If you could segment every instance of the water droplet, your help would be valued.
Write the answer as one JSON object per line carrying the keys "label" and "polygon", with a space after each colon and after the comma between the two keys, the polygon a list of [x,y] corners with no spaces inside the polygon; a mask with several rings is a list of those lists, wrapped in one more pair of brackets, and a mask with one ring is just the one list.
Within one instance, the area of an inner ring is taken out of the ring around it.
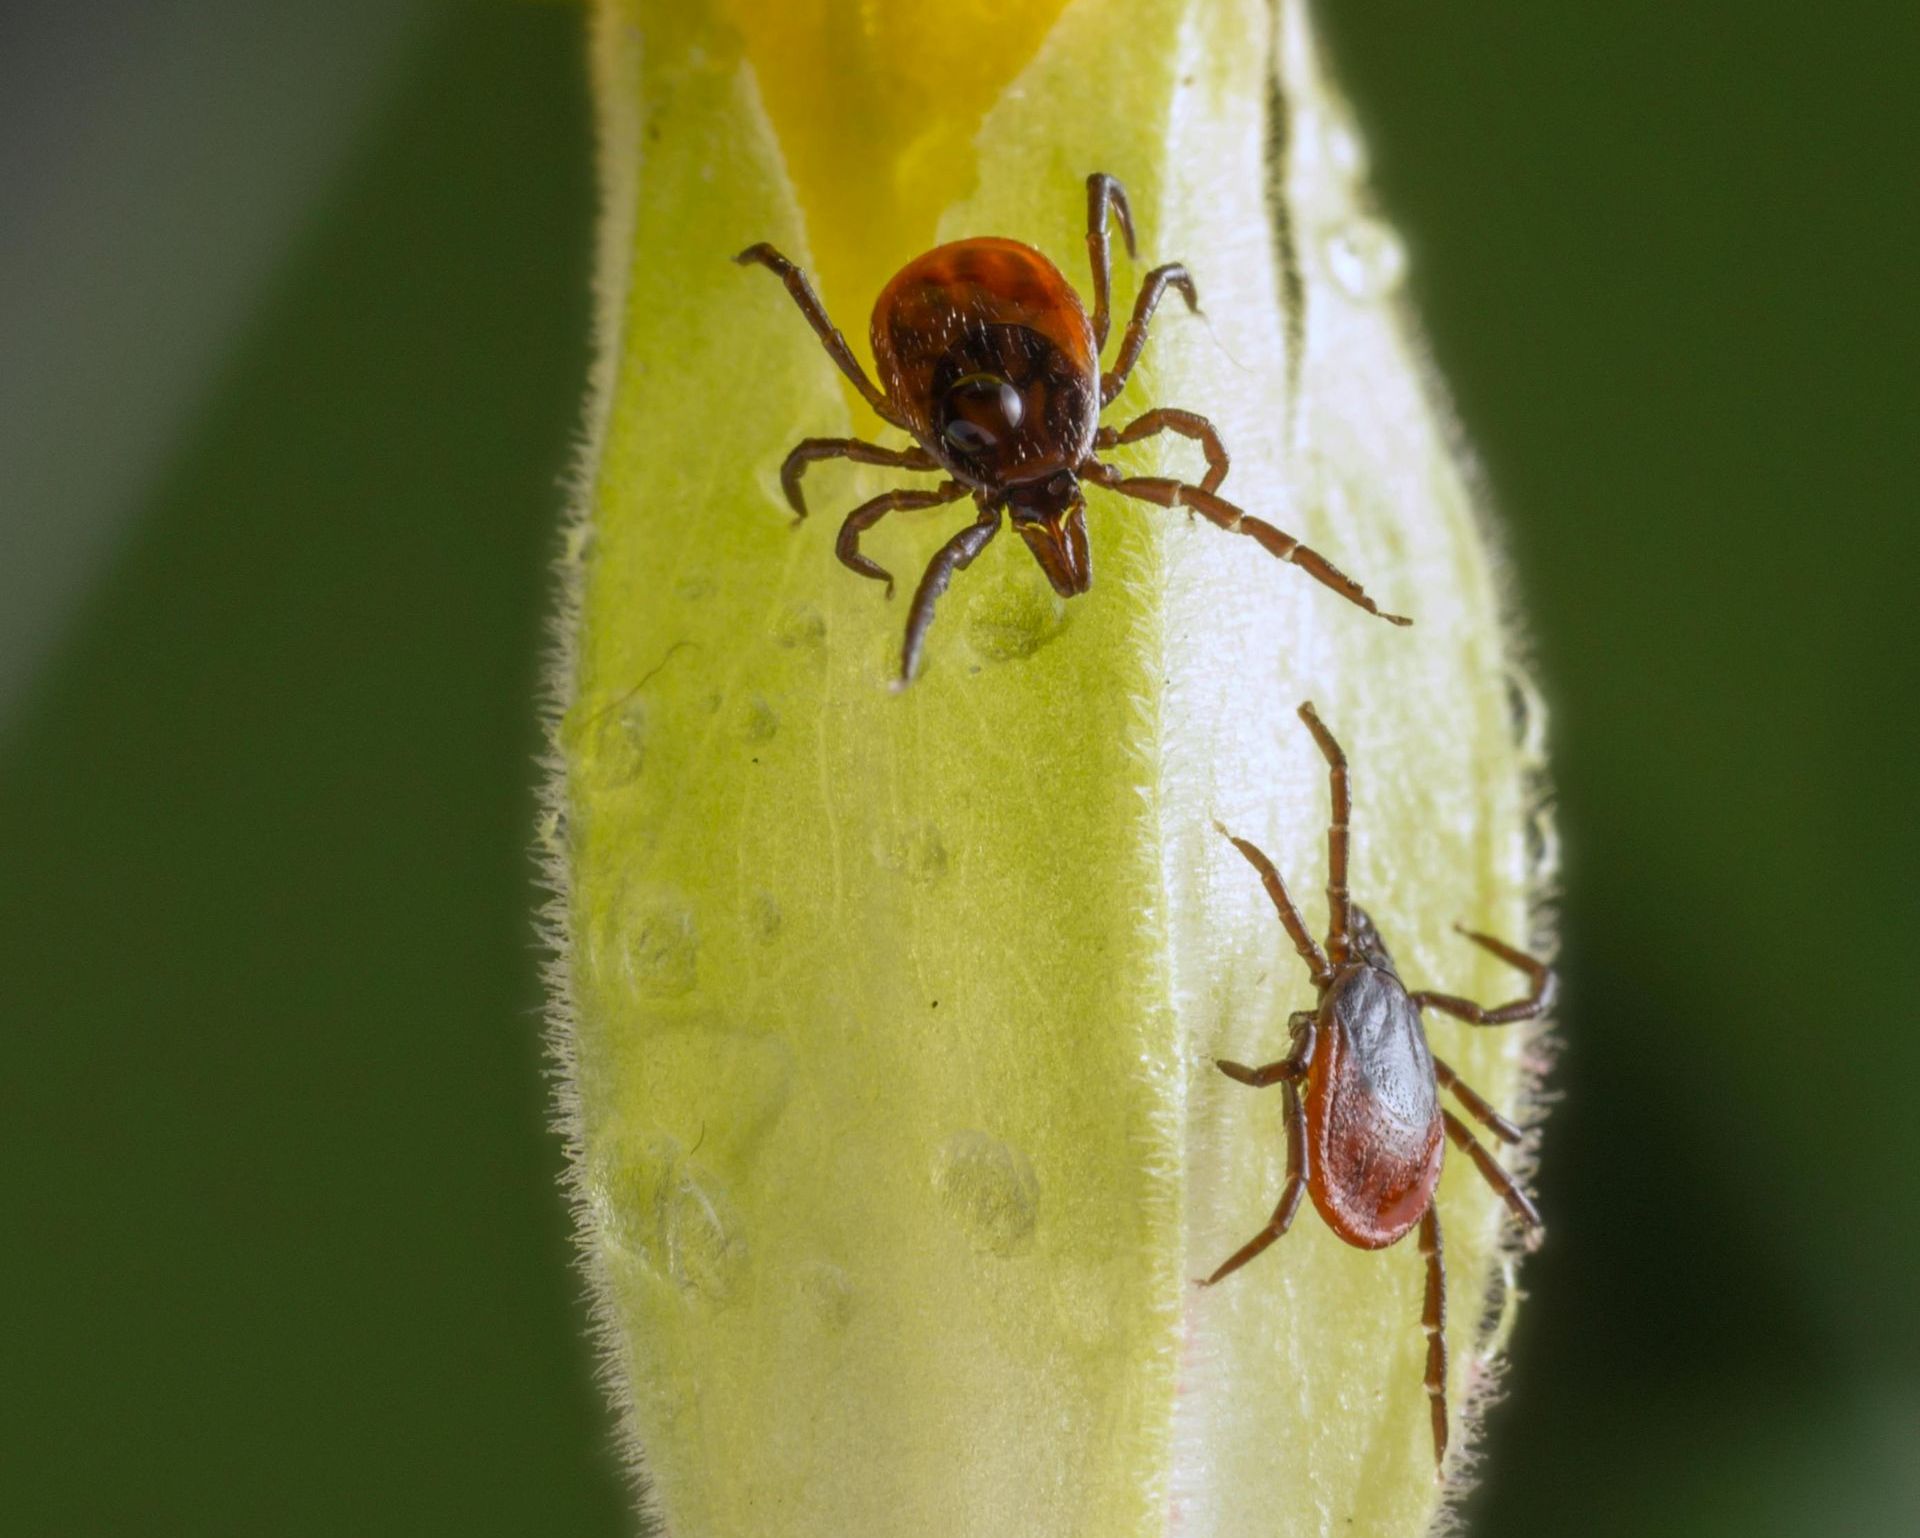
{"label": "water droplet", "polygon": [[582,563],[593,546],[594,540],[592,524],[580,523],[569,528],[566,533],[563,548],[563,563],[570,566],[576,566]]}
{"label": "water droplet", "polygon": [[1351,220],[1332,231],[1325,239],[1325,258],[1336,284],[1351,297],[1362,300],[1378,299],[1393,290],[1405,275],[1406,251],[1396,234],[1381,221],[1364,217]]}
{"label": "water droplet", "polygon": [[761,744],[772,740],[777,733],[780,722],[779,715],[764,697],[756,694],[745,699],[737,709],[737,726],[743,740],[750,744]]}
{"label": "water droplet", "polygon": [[939,1153],[934,1179],[943,1206],[967,1233],[975,1250],[1008,1258],[1031,1247],[1038,1218],[1039,1186],[1032,1165],[1022,1152],[982,1131],[967,1129],[950,1136]]}
{"label": "water droplet", "polygon": [[685,1293],[709,1303],[723,1303],[737,1293],[746,1278],[749,1255],[739,1218],[722,1183],[690,1159],[678,1140],[665,1135],[644,1139],[616,1135],[606,1141],[589,1161],[588,1195],[600,1231],[612,1245]]}
{"label": "water droplet", "polygon": [[572,770],[593,790],[615,789],[634,783],[644,767],[647,720],[646,703],[637,693],[629,691],[611,696],[597,695],[581,699],[567,712],[560,729],[560,743]]}
{"label": "water droplet", "polygon": [[652,998],[677,997],[691,992],[697,983],[699,939],[693,911],[673,893],[645,885],[624,889],[592,929],[593,963],[604,987]]}
{"label": "water droplet", "polygon": [[1552,887],[1556,883],[1561,867],[1561,846],[1556,822],[1551,804],[1544,802],[1532,810],[1525,825],[1526,861],[1530,887]]}
{"label": "water droplet", "polygon": [[949,863],[947,850],[937,827],[929,822],[922,821],[896,829],[889,834],[879,852],[880,862],[889,870],[918,885],[931,885],[945,874]]}
{"label": "water droplet", "polygon": [[765,891],[756,891],[749,899],[747,913],[749,930],[757,940],[764,944],[772,941],[778,936],[784,921],[783,911],[777,898]]}
{"label": "water droplet", "polygon": [[827,629],[825,617],[815,605],[803,601],[788,606],[781,614],[775,624],[773,633],[777,644],[785,648],[818,648],[824,645]]}
{"label": "water droplet", "polygon": [[1068,607],[1036,568],[1030,567],[1017,576],[978,587],[969,600],[965,620],[967,638],[974,651],[985,661],[1008,662],[1030,657],[1065,628]]}
{"label": "water droplet", "polygon": [[1509,664],[1504,675],[1511,734],[1525,768],[1537,768],[1546,764],[1547,707],[1531,676],[1516,664]]}
{"label": "water droplet", "polygon": [[852,1320],[855,1310],[854,1290],[850,1277],[839,1267],[822,1261],[808,1262],[800,1268],[797,1285],[801,1297],[816,1320],[830,1333],[837,1334],[845,1330]]}
{"label": "water droplet", "polygon": [[1328,113],[1323,123],[1324,143],[1328,159],[1338,174],[1350,184],[1363,178],[1368,170],[1369,158],[1365,143],[1354,124],[1342,114]]}

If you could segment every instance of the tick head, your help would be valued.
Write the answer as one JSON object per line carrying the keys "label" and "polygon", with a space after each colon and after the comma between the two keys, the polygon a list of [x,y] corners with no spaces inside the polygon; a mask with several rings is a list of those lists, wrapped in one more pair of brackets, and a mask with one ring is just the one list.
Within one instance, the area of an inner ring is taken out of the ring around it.
{"label": "tick head", "polygon": [[1370,965],[1398,977],[1394,963],[1374,922],[1366,910],[1356,903],[1350,906],[1349,935],[1354,953]]}
{"label": "tick head", "polygon": [[1015,485],[1006,493],[1006,504],[1013,527],[1018,531],[1058,594],[1066,598],[1086,592],[1092,583],[1091,561],[1085,522],[1085,506],[1078,480],[1071,471],[1059,471],[1041,480]]}

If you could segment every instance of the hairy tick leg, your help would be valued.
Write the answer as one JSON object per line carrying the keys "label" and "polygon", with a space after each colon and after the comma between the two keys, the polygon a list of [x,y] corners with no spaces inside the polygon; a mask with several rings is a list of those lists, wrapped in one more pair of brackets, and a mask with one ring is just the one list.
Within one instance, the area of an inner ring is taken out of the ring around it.
{"label": "hairy tick leg", "polygon": [[1299,1208],[1306,1181],[1306,1158],[1301,1105],[1294,1082],[1284,1083],[1287,1150],[1286,1176],[1282,1194],[1267,1225],[1209,1276],[1198,1283],[1202,1286],[1215,1285],[1257,1257],[1287,1232]]}
{"label": "hairy tick leg", "polygon": [[801,489],[801,478],[810,463],[832,458],[844,458],[857,463],[914,470],[935,470],[940,466],[921,448],[893,449],[855,439],[833,438],[810,438],[801,441],[790,452],[782,466],[781,481],[783,491],[798,520],[804,519],[807,514]]}
{"label": "hairy tick leg", "polygon": [[1001,514],[997,508],[984,509],[976,521],[951,538],[936,554],[927,568],[912,601],[903,646],[900,676],[894,687],[898,690],[911,683],[916,674],[926,632],[931,623],[936,604],[949,585],[955,572],[967,568],[999,531]]}
{"label": "hairy tick leg", "polygon": [[1163,432],[1173,432],[1200,444],[1209,468],[1200,485],[1204,491],[1214,492],[1228,474],[1230,457],[1213,424],[1204,416],[1176,408],[1159,408],[1147,412],[1122,429],[1104,428],[1096,435],[1095,446],[1100,449],[1132,444]]}
{"label": "hairy tick leg", "polygon": [[1476,1091],[1462,1080],[1452,1068],[1436,1055],[1433,1059],[1436,1080],[1441,1086],[1450,1089],[1471,1114],[1505,1143],[1516,1145],[1522,1141],[1522,1133],[1517,1126],[1498,1112]]}
{"label": "hairy tick leg", "polygon": [[1130,211],[1123,188],[1117,180],[1108,174],[1096,172],[1087,178],[1088,210],[1087,241],[1092,279],[1094,303],[1091,320],[1096,358],[1107,342],[1110,324],[1110,254],[1107,217],[1110,211],[1120,227],[1129,258],[1137,255]]}
{"label": "hairy tick leg", "polygon": [[1132,317],[1124,334],[1114,368],[1102,376],[1100,401],[1103,408],[1119,396],[1145,345],[1149,324],[1166,289],[1172,286],[1182,294],[1191,312],[1199,312],[1197,291],[1187,270],[1181,263],[1170,263],[1154,269],[1143,279]]}
{"label": "hairy tick leg", "polygon": [[1528,994],[1522,998],[1496,1007],[1489,1007],[1449,994],[1425,991],[1411,995],[1417,1006],[1434,1008],[1476,1025],[1501,1025],[1535,1019],[1547,1013],[1553,1008],[1557,992],[1557,976],[1547,964],[1491,936],[1456,926],[1462,935],[1527,975],[1533,984]]}
{"label": "hairy tick leg", "polygon": [[1215,1059],[1214,1064],[1222,1073],[1235,1081],[1257,1089],[1268,1087],[1276,1083],[1295,1081],[1300,1075],[1299,1066],[1290,1058],[1256,1067],[1227,1060]]}
{"label": "hairy tick leg", "polygon": [[964,488],[951,480],[938,487],[924,490],[901,489],[882,494],[862,504],[846,516],[836,540],[836,553],[841,562],[859,574],[885,583],[887,596],[892,597],[893,576],[859,551],[859,541],[862,534],[890,512],[928,508],[951,503],[964,495]]}
{"label": "hairy tick leg", "polygon": [[1513,1178],[1473,1136],[1470,1130],[1450,1111],[1443,1109],[1442,1114],[1448,1138],[1471,1159],[1479,1173],[1504,1201],[1531,1239],[1539,1234],[1543,1225],[1537,1209]]}
{"label": "hairy tick leg", "polygon": [[1331,814],[1328,832],[1329,862],[1327,892],[1329,907],[1328,952],[1335,966],[1345,965],[1351,954],[1351,921],[1349,884],[1349,861],[1351,802],[1348,765],[1344,752],[1309,701],[1298,707],[1297,714],[1312,734],[1329,768]]}
{"label": "hairy tick leg", "polygon": [[1442,1232],[1436,1208],[1430,1205],[1421,1221],[1418,1244],[1426,1262],[1426,1283],[1422,1322],[1427,1337],[1428,1349],[1424,1383],[1430,1406],[1436,1466],[1444,1461],[1449,1439],[1449,1421],[1447,1397],[1446,1289]]}
{"label": "hairy tick leg", "polygon": [[1248,514],[1234,504],[1200,487],[1160,477],[1128,477],[1097,461],[1089,460],[1084,470],[1089,479],[1117,493],[1168,508],[1191,508],[1223,531],[1249,536],[1273,557],[1296,566],[1322,584],[1365,611],[1402,627],[1412,622],[1405,617],[1383,611],[1364,589],[1319,553],[1269,523]]}
{"label": "hairy tick leg", "polygon": [[906,424],[883,392],[874,384],[853,354],[843,334],[833,325],[816,293],[803,272],[772,245],[764,242],[748,247],[733,259],[740,265],[763,265],[780,277],[796,305],[815,331],[828,355],[878,415],[893,426],[905,428]]}
{"label": "hairy tick leg", "polygon": [[1296,950],[1308,968],[1316,987],[1324,988],[1331,980],[1332,973],[1327,960],[1292,902],[1279,873],[1265,854],[1250,842],[1236,837],[1216,820],[1215,827],[1235,847],[1258,874],[1280,919]]}

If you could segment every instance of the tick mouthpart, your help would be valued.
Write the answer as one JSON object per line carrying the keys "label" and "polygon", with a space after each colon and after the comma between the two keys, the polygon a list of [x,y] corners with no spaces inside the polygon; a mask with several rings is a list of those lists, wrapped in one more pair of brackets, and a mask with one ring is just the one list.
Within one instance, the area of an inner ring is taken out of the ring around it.
{"label": "tick mouthpart", "polygon": [[1091,586],[1092,574],[1084,504],[1076,502],[1072,507],[1055,515],[1039,518],[1014,516],[1013,523],[1058,594],[1067,598],[1087,592]]}
{"label": "tick mouthpart", "polygon": [[1043,480],[1012,487],[1005,498],[1010,519],[1058,594],[1067,598],[1088,592],[1092,580],[1091,557],[1085,521],[1085,506],[1077,478],[1071,472],[1061,471]]}

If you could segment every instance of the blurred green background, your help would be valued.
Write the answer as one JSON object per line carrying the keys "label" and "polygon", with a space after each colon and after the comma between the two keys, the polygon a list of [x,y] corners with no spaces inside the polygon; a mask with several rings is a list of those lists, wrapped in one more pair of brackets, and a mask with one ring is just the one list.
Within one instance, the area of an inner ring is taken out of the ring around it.
{"label": "blurred green background", "polygon": [[[530,860],[533,701],[557,511],[584,380],[592,190],[577,11],[505,0],[160,1],[75,7],[25,0],[0,19],[0,1383],[0,1526],[13,1533],[626,1533],[626,1500],[582,1333],[539,1045]],[[1540,1184],[1553,1238],[1536,1262],[1472,1529],[1480,1535],[1909,1535],[1920,1530],[1920,1024],[1913,1004],[1920,832],[1912,797],[1920,655],[1907,590],[1915,569],[1914,10],[1875,3],[1554,6],[1482,0],[1419,8],[1349,0],[1323,9],[1330,44],[1370,135],[1380,196],[1414,250],[1413,295],[1504,509],[1551,702],[1566,858],[1566,1047]]]}

